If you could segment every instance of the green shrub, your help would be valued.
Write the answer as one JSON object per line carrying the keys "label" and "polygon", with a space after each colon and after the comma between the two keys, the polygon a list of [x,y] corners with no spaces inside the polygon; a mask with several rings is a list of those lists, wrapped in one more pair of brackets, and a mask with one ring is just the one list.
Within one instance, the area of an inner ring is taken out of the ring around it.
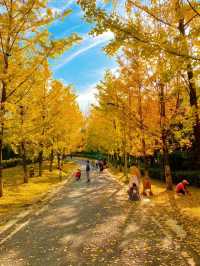
{"label": "green shrub", "polygon": [[188,180],[190,184],[195,186],[200,187],[200,171],[195,170],[193,171],[178,171],[172,172],[173,178],[173,182],[176,184],[180,182],[184,179],[187,179]]}
{"label": "green shrub", "polygon": [[108,157],[104,154],[97,152],[81,152],[77,153],[71,154],[76,157],[83,157],[85,158],[98,160],[107,158]]}
{"label": "green shrub", "polygon": [[148,171],[149,169],[149,174],[151,178],[159,180],[164,180],[164,174],[162,169],[158,168],[149,168]]}
{"label": "green shrub", "polygon": [[[14,158],[16,159],[3,160],[2,163],[3,168],[7,168],[14,167],[18,165],[21,165],[22,163],[22,159],[20,158]],[[27,159],[27,164],[30,164],[32,161],[29,159]]]}
{"label": "green shrub", "polygon": [[[180,182],[184,179],[186,179],[188,180],[190,184],[195,186],[200,187],[200,171],[195,170],[191,171],[181,170],[183,171],[173,171],[172,173],[173,183],[176,184]],[[164,177],[163,170],[159,168],[150,168],[149,170],[149,174],[151,178],[164,181]]]}
{"label": "green shrub", "polygon": [[2,163],[3,168],[5,168],[14,167],[22,163],[22,160],[19,158],[14,158],[16,159],[3,160]]}

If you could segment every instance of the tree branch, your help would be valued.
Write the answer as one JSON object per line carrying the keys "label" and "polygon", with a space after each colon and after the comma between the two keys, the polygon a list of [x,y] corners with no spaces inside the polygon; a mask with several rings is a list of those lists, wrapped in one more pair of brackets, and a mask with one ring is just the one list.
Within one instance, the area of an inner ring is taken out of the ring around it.
{"label": "tree branch", "polygon": [[156,15],[151,12],[146,8],[136,3],[131,0],[130,1],[134,6],[143,11],[152,17],[156,20],[166,25],[175,29],[177,28],[168,22],[166,21],[165,21],[161,18],[157,17]]}
{"label": "tree branch", "polygon": [[190,2],[189,0],[186,0],[193,11],[199,16],[200,16],[200,14],[193,6]]}
{"label": "tree branch", "polygon": [[188,25],[194,18],[198,16],[196,13],[195,15],[190,18],[184,25],[184,27]]}
{"label": "tree branch", "polygon": [[34,0],[32,3],[32,4],[29,9],[25,12],[23,19],[24,19],[23,21],[16,32],[13,38],[13,40],[10,46],[10,50],[11,50],[16,40],[18,35],[26,22],[26,18],[33,8],[34,5],[36,1]]}
{"label": "tree branch", "polygon": [[7,99],[15,93],[19,87],[21,87],[30,77],[37,69],[46,59],[50,53],[52,49],[52,47],[51,47],[46,55],[44,55],[44,56],[40,62],[34,67],[30,74],[27,75],[24,80],[19,83],[7,96],[6,99]]}
{"label": "tree branch", "polygon": [[181,53],[181,52],[171,50],[170,48],[166,48],[161,45],[163,44],[159,44],[151,41],[147,39],[146,40],[133,34],[133,32],[128,30],[128,29],[120,27],[118,27],[114,25],[111,26],[116,29],[118,29],[117,30],[127,34],[129,36],[136,40],[145,44],[151,45],[155,47],[155,49],[159,49],[164,51],[170,54],[174,55],[178,57],[183,57],[189,59],[195,60],[196,61],[200,61],[200,57],[197,57]]}

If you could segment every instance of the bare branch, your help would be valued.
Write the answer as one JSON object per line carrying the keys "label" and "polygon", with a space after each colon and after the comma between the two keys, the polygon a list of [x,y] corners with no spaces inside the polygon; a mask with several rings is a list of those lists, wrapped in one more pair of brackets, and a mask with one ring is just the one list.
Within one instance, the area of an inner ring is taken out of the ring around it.
{"label": "bare branch", "polygon": [[24,20],[23,21],[16,32],[13,38],[12,45],[11,43],[10,50],[11,50],[16,40],[18,35],[26,22],[26,19],[25,19],[31,11],[32,10],[34,5],[36,1],[34,0],[32,3],[32,4],[29,9],[28,9],[24,15]]}
{"label": "bare branch", "polygon": [[6,98],[7,99],[15,93],[19,87],[20,87],[26,82],[27,82],[30,77],[37,69],[46,59],[50,53],[52,49],[52,47],[51,47],[46,55],[44,55],[44,56],[40,62],[32,69],[31,73],[28,74],[23,81],[22,81],[8,94]]}
{"label": "bare branch", "polygon": [[2,36],[0,31],[0,41],[2,49],[3,54],[5,54],[4,45],[3,46],[3,41]]}
{"label": "bare branch", "polygon": [[156,15],[151,12],[146,8],[136,3],[131,0],[129,1],[136,7],[146,13],[152,17],[156,20],[166,25],[175,29],[177,28],[168,22],[166,21],[165,21],[161,18],[157,17]]}
{"label": "bare branch", "polygon": [[2,1],[4,4],[7,10],[8,13],[9,11],[9,9],[7,5],[5,0],[2,0]]}
{"label": "bare branch", "polygon": [[184,27],[188,25],[194,18],[198,16],[196,13],[195,15],[190,18],[184,25]]}
{"label": "bare branch", "polygon": [[137,41],[141,42],[148,45],[151,45],[156,48],[154,49],[159,49],[168,53],[174,55],[178,57],[185,57],[183,58],[191,59],[196,61],[200,61],[200,57],[193,56],[186,54],[173,50],[172,51],[173,47],[171,48],[167,48],[162,46],[162,44],[157,43],[153,42],[150,40],[141,38],[140,36],[136,36],[133,32],[127,29],[120,27],[112,25],[114,26],[111,26],[119,31],[126,33],[128,36],[136,40]]}
{"label": "bare branch", "polygon": [[200,14],[190,2],[189,0],[186,0],[193,11],[199,16],[200,16]]}

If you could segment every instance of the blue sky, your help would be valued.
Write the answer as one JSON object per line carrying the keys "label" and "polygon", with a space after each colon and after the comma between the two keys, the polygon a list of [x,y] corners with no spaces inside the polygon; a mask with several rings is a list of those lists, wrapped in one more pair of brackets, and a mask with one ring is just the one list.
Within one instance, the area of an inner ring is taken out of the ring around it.
{"label": "blue sky", "polygon": [[82,110],[87,112],[89,105],[95,101],[95,86],[103,77],[105,69],[111,69],[115,71],[117,65],[114,58],[109,57],[101,50],[112,37],[112,34],[108,32],[98,37],[92,37],[88,35],[92,25],[87,24],[83,19],[83,14],[78,5],[76,5],[75,0],[50,0],[50,6],[54,8],[58,13],[64,9],[69,8],[73,10],[72,14],[65,18],[64,21],[60,20],[55,21],[49,28],[53,38],[61,38],[69,35],[74,32],[80,35],[83,39],[81,43],[76,45],[65,53],[60,57],[54,60],[51,60],[50,63],[54,78],[61,80],[66,84],[74,84],[75,91],[78,96],[78,101]]}

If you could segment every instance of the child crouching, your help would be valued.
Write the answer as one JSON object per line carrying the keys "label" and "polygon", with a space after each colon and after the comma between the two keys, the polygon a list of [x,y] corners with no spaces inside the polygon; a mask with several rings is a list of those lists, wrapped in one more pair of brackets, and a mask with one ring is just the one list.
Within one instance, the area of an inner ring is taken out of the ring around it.
{"label": "child crouching", "polygon": [[81,170],[79,168],[75,174],[76,181],[79,181],[81,178]]}

